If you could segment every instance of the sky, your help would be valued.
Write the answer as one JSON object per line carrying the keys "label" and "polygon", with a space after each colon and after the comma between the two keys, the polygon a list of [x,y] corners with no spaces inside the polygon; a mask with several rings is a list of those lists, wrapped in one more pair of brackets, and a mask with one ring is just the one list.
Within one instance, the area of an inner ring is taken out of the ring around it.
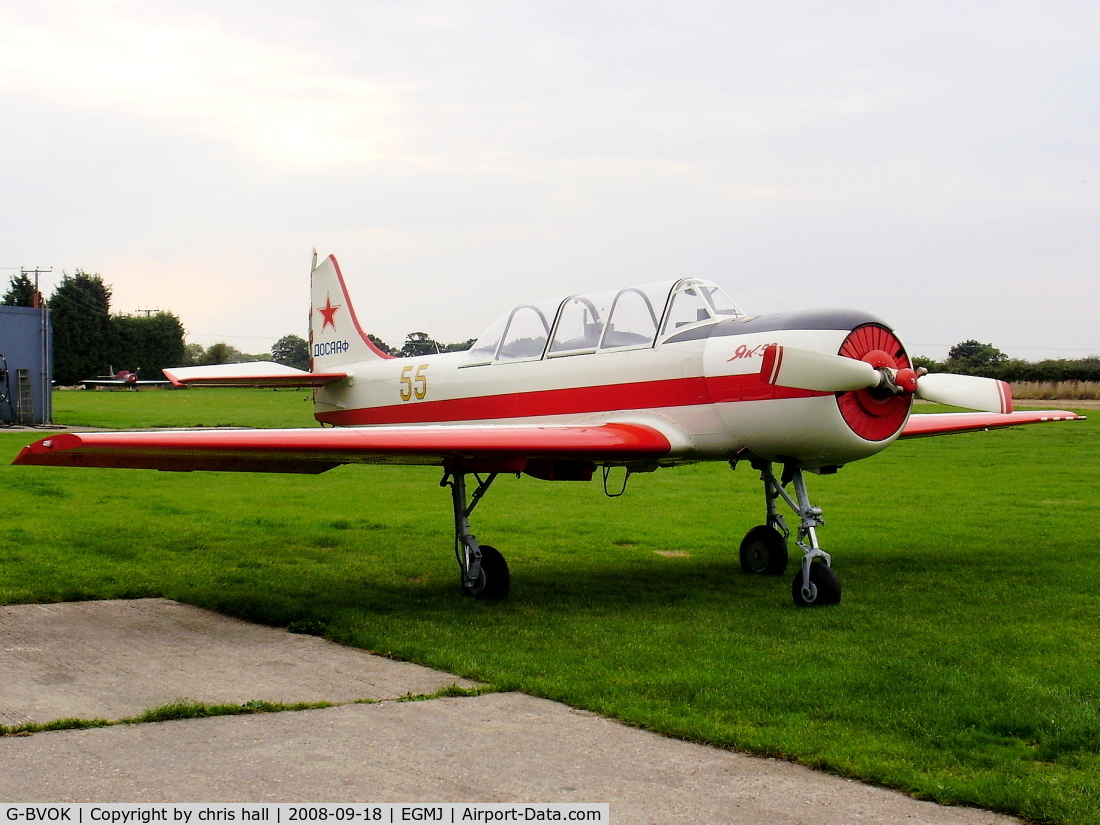
{"label": "sky", "polygon": [[714,280],[749,314],[819,307],[850,307],[872,311],[897,330],[911,353],[942,359],[956,342],[975,339],[1027,360],[1100,354],[1100,8],[1093,2],[647,2],[445,2],[150,0],[0,0],[0,282],[26,268],[53,268],[41,278],[47,296],[63,272],[98,272],[113,289],[114,312],[164,309],[179,315],[193,343],[227,342],[246,352],[262,353],[283,334],[307,335],[310,252],[337,256],[363,327],[398,347],[408,332],[424,331],[444,343],[472,338],[515,304],[689,276]]}

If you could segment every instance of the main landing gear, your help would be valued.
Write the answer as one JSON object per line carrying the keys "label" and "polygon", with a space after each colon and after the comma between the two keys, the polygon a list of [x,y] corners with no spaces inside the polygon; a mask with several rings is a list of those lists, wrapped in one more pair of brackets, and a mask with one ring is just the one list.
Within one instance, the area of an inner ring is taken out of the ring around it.
{"label": "main landing gear", "polygon": [[[789,464],[785,465],[781,479],[775,478],[770,461],[757,460],[752,463],[753,468],[758,470],[764,486],[767,515],[766,524],[752,528],[743,539],[740,548],[740,561],[743,570],[748,573],[776,576],[785,573],[788,561],[787,541],[791,533],[779,511],[776,503],[781,497],[800,519],[795,543],[803,552],[801,567],[792,581],[792,597],[797,606],[836,604],[840,602],[841,592],[839,581],[831,566],[831,556],[820,549],[815,528],[824,524],[821,509],[811,505],[801,469]],[[794,498],[784,489],[789,485],[794,487]]]}
{"label": "main landing gear", "polygon": [[[470,532],[469,516],[499,474],[492,472],[483,479],[479,474],[470,474],[459,468],[447,468],[439,485],[451,487],[455,526],[455,553],[459,565],[461,586],[464,594],[478,599],[497,600],[505,598],[510,590],[510,576],[508,566],[502,554],[491,546],[479,544]],[[477,485],[467,505],[466,478],[468,474],[473,475]]]}

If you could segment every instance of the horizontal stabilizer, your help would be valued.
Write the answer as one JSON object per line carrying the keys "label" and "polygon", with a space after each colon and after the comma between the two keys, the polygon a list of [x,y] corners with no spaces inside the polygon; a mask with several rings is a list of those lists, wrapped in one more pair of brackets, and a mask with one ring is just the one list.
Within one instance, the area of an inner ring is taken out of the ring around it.
{"label": "horizontal stabilizer", "polygon": [[1027,424],[1077,420],[1084,420],[1085,417],[1069,411],[1047,410],[1045,411],[1021,411],[1005,414],[976,412],[978,413],[967,413],[914,414],[909,417],[899,438],[910,438],[986,430]]}
{"label": "horizontal stabilizer", "polygon": [[313,387],[324,386],[347,378],[347,373],[340,372],[322,373],[311,373],[273,362],[252,362],[163,369],[165,375],[176,387],[201,386],[251,387]]}
{"label": "horizontal stabilizer", "polygon": [[358,463],[437,465],[454,462],[473,471],[532,472],[532,462],[628,463],[632,461],[650,461],[670,454],[671,441],[656,429],[642,424],[611,423],[602,425],[460,425],[264,430],[193,430],[146,432],[66,433],[52,435],[24,448],[12,463],[26,465],[152,469],[171,471],[213,470],[224,471],[318,473],[341,464]]}

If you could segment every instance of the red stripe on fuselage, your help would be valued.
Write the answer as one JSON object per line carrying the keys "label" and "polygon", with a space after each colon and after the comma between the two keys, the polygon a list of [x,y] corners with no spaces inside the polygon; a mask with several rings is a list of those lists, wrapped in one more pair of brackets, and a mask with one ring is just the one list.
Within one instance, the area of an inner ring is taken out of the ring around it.
{"label": "red stripe on fuselage", "polygon": [[424,401],[349,410],[316,412],[317,421],[340,426],[450,422],[526,418],[700,405],[714,403],[812,397],[832,394],[767,385],[754,373],[710,378],[696,377],[461,398],[436,401]]}

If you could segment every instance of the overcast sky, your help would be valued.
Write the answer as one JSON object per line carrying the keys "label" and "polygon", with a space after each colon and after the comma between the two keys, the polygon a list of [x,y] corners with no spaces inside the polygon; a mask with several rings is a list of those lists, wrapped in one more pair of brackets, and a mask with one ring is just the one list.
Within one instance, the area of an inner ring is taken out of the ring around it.
{"label": "overcast sky", "polygon": [[180,316],[193,342],[227,341],[247,352],[262,352],[286,332],[306,336],[310,250],[337,255],[363,325],[394,346],[419,329],[446,343],[472,337],[515,303],[692,275],[716,281],[749,313],[843,305],[873,311],[896,328],[913,353],[943,358],[949,345],[973,337],[1024,359],[1100,354],[1100,4],[1093,2],[544,2],[211,2],[0,1],[0,280],[25,267],[51,267],[46,293],[63,271],[97,271],[114,289],[113,310],[166,309]]}

